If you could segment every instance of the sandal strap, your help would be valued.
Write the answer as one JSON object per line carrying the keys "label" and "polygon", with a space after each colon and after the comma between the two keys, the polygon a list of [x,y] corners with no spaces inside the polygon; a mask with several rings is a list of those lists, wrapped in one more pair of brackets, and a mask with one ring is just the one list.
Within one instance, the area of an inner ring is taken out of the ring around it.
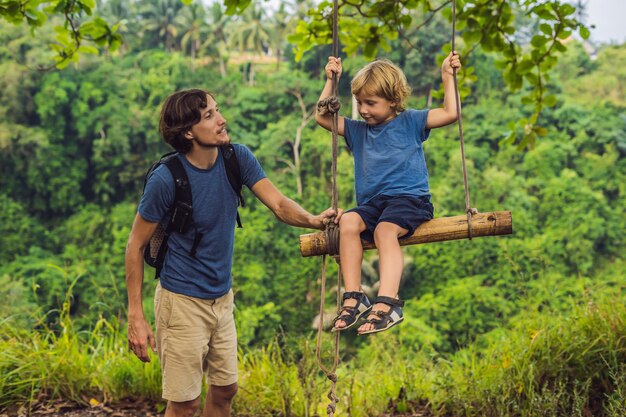
{"label": "sandal strap", "polygon": [[386,311],[378,310],[374,310],[370,312],[368,316],[372,316],[373,315],[377,317],[368,318],[364,320],[364,323],[369,323],[375,326],[380,326],[378,325],[386,326],[390,322],[395,322],[394,318],[390,316],[395,312],[393,308],[389,309],[391,310]]}
{"label": "sandal strap", "polygon": [[373,304],[380,303],[382,303],[388,305],[392,307],[396,306],[399,307],[403,307],[405,303],[404,302],[404,301],[399,299],[383,296],[378,296],[374,299]]}
{"label": "sandal strap", "polygon": [[364,323],[368,323],[375,324],[382,323],[387,317],[390,313],[391,310],[387,312],[380,310],[370,311],[369,316],[373,315],[377,316],[372,318],[368,318],[364,320]]}
{"label": "sandal strap", "polygon": [[351,306],[342,306],[337,315],[332,322],[335,323],[339,320],[341,320],[349,324],[355,322],[357,318],[358,312],[358,308]]}
{"label": "sandal strap", "polygon": [[355,299],[360,301],[364,297],[364,293],[363,292],[353,291],[351,292],[344,292],[343,297],[343,299],[344,301],[348,299]]}

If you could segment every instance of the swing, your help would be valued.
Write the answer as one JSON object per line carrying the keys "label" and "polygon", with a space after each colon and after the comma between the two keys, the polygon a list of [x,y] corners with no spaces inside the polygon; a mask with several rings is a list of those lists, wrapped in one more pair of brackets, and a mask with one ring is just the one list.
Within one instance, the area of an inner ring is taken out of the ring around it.
{"label": "swing", "polygon": [[[465,193],[465,215],[432,219],[420,225],[411,236],[399,242],[401,246],[463,239],[476,237],[505,235],[512,234],[512,211],[499,211],[480,213],[475,208],[471,208],[465,158],[460,97],[458,88],[456,67],[453,72],[461,154]],[[341,265],[338,259],[339,251],[339,226],[330,221],[324,231],[300,236],[300,250],[303,257],[322,256],[320,311],[320,323],[317,334],[316,358],[319,367],[331,382],[331,386],[327,396],[330,401],[327,407],[327,417],[334,417],[338,398],[335,393],[337,378],[336,371],[339,359],[339,340],[340,332],[335,332],[334,343],[334,358],[331,368],[324,367],[321,357],[321,343],[326,281],[326,255],[333,256],[338,261],[337,286],[337,308],[341,306],[340,288],[341,284]],[[337,77],[333,73],[332,82],[332,96],[328,98],[327,108],[333,116],[332,135],[332,208],[337,212],[337,142],[338,120]],[[333,56],[338,56],[338,0],[333,0]],[[456,11],[456,0],[452,0],[452,51],[455,51]],[[362,241],[363,250],[376,248],[374,243]]]}
{"label": "swing", "polygon": [[[505,235],[512,234],[512,211],[499,211],[480,213],[470,206],[470,199],[465,158],[461,105],[457,79],[456,67],[453,73],[458,120],[459,136],[464,183],[466,216],[458,216],[439,218],[428,221],[419,226],[411,236],[400,241],[401,246],[463,239],[477,237]],[[300,236],[300,250],[303,257],[326,255],[339,256],[339,234],[335,227],[323,231]],[[337,151],[336,147],[337,123],[337,108],[330,110],[333,114],[333,161],[332,165],[333,181],[333,209],[337,210],[336,199],[336,163]],[[452,37],[451,43],[453,52],[455,49],[456,15],[456,1],[453,2]],[[337,14],[333,13],[333,55],[337,56],[336,24]],[[375,249],[375,243],[362,241],[363,250]],[[336,103],[336,77],[333,75],[333,97],[328,98]]]}

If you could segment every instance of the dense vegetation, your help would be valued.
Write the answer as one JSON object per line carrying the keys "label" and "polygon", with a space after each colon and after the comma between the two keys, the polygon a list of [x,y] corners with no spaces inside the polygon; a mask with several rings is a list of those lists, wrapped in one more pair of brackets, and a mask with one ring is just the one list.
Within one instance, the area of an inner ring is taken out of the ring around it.
{"label": "dense vegetation", "polygon": [[[45,60],[52,31],[45,25],[34,39],[23,26],[0,28],[0,298],[0,409],[54,399],[113,401],[129,396],[159,399],[158,363],[144,365],[127,353],[125,337],[124,249],[148,165],[166,150],[155,128],[162,99],[176,89],[199,86],[214,91],[230,126],[231,139],[251,147],[278,188],[314,213],[330,205],[330,137],[310,117],[323,83],[321,71],[330,49],[316,46],[297,64],[285,37],[303,11],[281,9],[272,15],[255,6],[238,17],[227,17],[220,7],[165,1],[105,2],[99,12],[110,21],[118,21],[126,42],[117,53],[86,59],[62,71],[32,71]],[[626,46],[604,46],[590,52],[590,45],[570,40],[546,87],[558,101],[542,113],[540,125],[547,128],[534,147],[521,150],[505,143],[512,129],[535,111],[522,100],[525,92],[507,93],[494,55],[476,48],[464,64],[474,68],[465,85],[472,91],[464,100],[464,125],[473,205],[482,210],[513,210],[514,236],[408,247],[401,290],[407,321],[392,331],[368,338],[343,337],[338,389],[340,413],[355,416],[378,415],[389,409],[407,411],[426,406],[436,415],[495,416],[622,416],[626,414],[624,257],[626,225],[626,70],[614,63],[626,61]],[[318,312],[320,261],[299,257],[298,235],[305,232],[279,224],[265,207],[249,195],[242,213],[244,228],[236,231],[234,278],[241,352],[241,389],[235,404],[237,415],[307,416],[324,413],[326,384],[315,365],[312,322]],[[462,213],[464,204],[456,126],[432,132],[426,146],[436,217]],[[418,49],[394,40],[385,55],[403,66],[414,89],[411,106],[428,107],[439,85],[437,56],[448,35],[447,23],[433,18]],[[351,156],[343,148],[339,156],[340,206],[354,205]],[[345,58],[345,73],[340,86],[345,115],[350,113],[349,78],[366,60],[357,56]],[[364,262],[364,281],[375,289],[377,256],[371,251]],[[145,309],[150,317],[154,281],[146,270]],[[335,297],[329,285],[327,304]]]}

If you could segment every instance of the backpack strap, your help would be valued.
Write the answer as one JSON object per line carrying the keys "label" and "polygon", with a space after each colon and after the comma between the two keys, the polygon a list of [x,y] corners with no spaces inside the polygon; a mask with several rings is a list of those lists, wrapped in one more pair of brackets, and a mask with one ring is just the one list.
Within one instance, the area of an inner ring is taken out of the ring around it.
{"label": "backpack strap", "polygon": [[[220,146],[219,148],[224,160],[228,181],[238,197],[238,205],[245,208],[245,201],[242,194],[243,182],[242,182],[240,166],[233,145],[229,143],[229,144]],[[239,211],[237,211],[237,220],[238,228],[242,228],[242,224],[240,218]]]}
{"label": "backpack strap", "polygon": [[[167,235],[173,232],[184,233],[193,222],[192,216],[193,212],[193,204],[191,188],[186,171],[179,157],[173,156],[164,161],[164,163],[170,171],[175,181],[175,197],[169,224],[166,231]],[[197,248],[203,236],[196,228],[193,244],[190,250],[190,255],[195,258],[196,254]]]}
{"label": "backpack strap", "polygon": [[174,203],[171,210],[170,219],[167,229],[168,233],[173,231],[181,233],[187,230],[187,227],[190,223],[192,214],[193,204],[191,189],[187,174],[181,161],[176,153],[163,160],[163,164],[165,164],[170,171],[173,177],[175,185],[175,194]]}

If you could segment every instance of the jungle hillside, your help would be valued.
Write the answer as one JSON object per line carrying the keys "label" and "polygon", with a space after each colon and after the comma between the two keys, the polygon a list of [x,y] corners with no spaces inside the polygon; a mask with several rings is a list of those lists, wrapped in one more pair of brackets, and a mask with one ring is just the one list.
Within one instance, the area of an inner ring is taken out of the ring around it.
{"label": "jungle hillside", "polygon": [[[312,213],[320,213],[332,204],[331,135],[315,124],[314,111],[325,81],[324,66],[331,51],[328,39],[328,3],[299,0],[278,3],[159,0],[104,0],[91,3],[83,17],[109,23],[117,35],[88,33],[92,40],[108,36],[109,43],[84,41],[77,56],[59,66],[59,26],[68,29],[68,15],[53,9],[45,22],[34,11],[27,22],[0,20],[0,416],[28,415],[46,405],[60,403],[116,409],[122,402],[147,402],[162,412],[159,358],[143,364],[127,349],[124,250],[149,166],[169,149],[157,133],[160,105],[172,91],[200,87],[214,93],[233,142],[247,145],[260,161],[269,179],[284,193]],[[481,212],[508,210],[513,212],[513,235],[406,246],[400,296],[406,303],[403,323],[389,331],[366,337],[347,331],[340,337],[337,416],[540,417],[624,417],[626,409],[626,45],[590,43],[584,25],[584,5],[528,10],[543,2],[498,0],[501,27],[516,21],[516,32],[500,35],[471,10],[481,2],[460,1],[459,49],[462,53],[461,88],[465,150],[472,204]],[[298,236],[313,231],[283,225],[246,189],[246,206],[239,209],[244,227],[236,230],[233,275],[239,343],[239,391],[233,403],[233,416],[313,417],[326,415],[329,382],[316,364],[316,329],[323,326],[321,357],[330,366],[334,353],[329,325],[336,311],[337,263],[329,261],[324,320],[320,320],[321,258],[301,258]],[[375,24],[344,3],[341,40],[344,71],[339,84],[342,116],[358,117],[350,95],[350,78],[372,58],[388,58],[403,69],[413,90],[408,107],[424,110],[442,105],[441,62],[450,49],[451,24],[450,3],[428,10],[421,1],[404,4],[401,30],[383,32],[396,23]],[[436,218],[466,213],[458,128],[455,124],[432,131],[424,145]],[[338,158],[339,207],[355,206],[353,158],[341,139]],[[373,297],[378,287],[378,256],[374,249],[365,253],[362,270],[364,288]],[[153,320],[154,269],[145,267],[144,311]],[[570,25],[576,31],[536,20],[532,13]],[[516,59],[528,50],[530,58]]]}

